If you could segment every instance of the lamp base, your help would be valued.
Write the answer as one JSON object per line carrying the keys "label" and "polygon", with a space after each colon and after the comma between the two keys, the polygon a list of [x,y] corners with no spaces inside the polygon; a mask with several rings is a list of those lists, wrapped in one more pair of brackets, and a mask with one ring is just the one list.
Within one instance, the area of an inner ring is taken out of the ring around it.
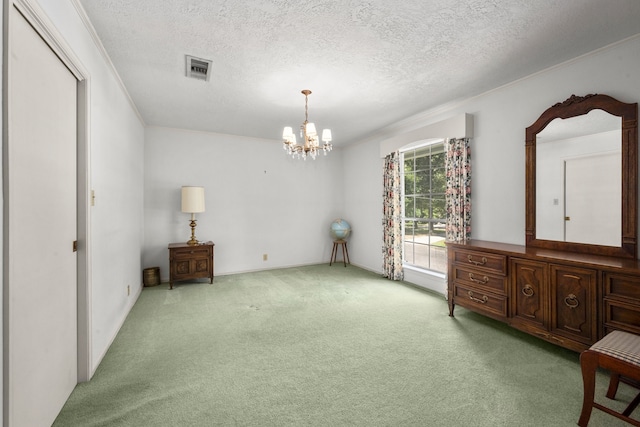
{"label": "lamp base", "polygon": [[193,219],[190,221],[191,233],[191,237],[187,244],[192,246],[194,245],[198,245],[200,242],[196,239],[195,235],[196,221],[197,220]]}

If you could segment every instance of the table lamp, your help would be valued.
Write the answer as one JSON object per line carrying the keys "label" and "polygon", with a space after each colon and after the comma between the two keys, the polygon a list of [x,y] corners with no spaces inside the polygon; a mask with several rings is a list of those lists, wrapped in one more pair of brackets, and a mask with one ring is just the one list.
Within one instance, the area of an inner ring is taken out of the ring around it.
{"label": "table lamp", "polygon": [[181,193],[181,211],[185,213],[190,213],[191,215],[190,225],[191,229],[191,237],[187,244],[190,245],[197,245],[199,243],[195,236],[195,231],[196,223],[195,214],[198,213],[205,212],[205,206],[204,189],[203,187],[187,186],[183,186]]}

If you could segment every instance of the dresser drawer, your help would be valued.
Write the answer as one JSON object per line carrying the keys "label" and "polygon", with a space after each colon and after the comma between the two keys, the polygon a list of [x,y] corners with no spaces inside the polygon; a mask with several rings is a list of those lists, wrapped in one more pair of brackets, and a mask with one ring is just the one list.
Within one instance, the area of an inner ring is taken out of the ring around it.
{"label": "dresser drawer", "polygon": [[481,269],[499,275],[506,275],[507,271],[507,257],[503,255],[481,252],[461,250],[455,250],[454,255],[454,262],[459,265],[473,266],[475,268]]}
{"label": "dresser drawer", "polygon": [[631,300],[635,303],[640,304],[640,277],[636,276],[620,274],[608,272],[604,272],[603,279],[604,298],[618,298],[625,301]]}
{"label": "dresser drawer", "polygon": [[211,250],[207,247],[196,247],[192,248],[188,248],[176,249],[172,250],[173,256],[177,259],[182,259],[203,258],[207,258],[211,256]]}
{"label": "dresser drawer", "polygon": [[455,282],[465,282],[469,285],[473,285],[475,287],[480,286],[484,288],[488,288],[494,292],[505,295],[507,291],[507,281],[505,276],[493,275],[474,267],[470,267],[454,265],[453,270],[453,277]]}
{"label": "dresser drawer", "polygon": [[640,306],[616,300],[609,300],[605,299],[604,304],[604,322],[606,333],[614,329],[620,329],[631,333],[640,334]]}
{"label": "dresser drawer", "polygon": [[504,320],[507,315],[507,297],[503,295],[498,295],[491,292],[487,292],[476,287],[470,286],[457,282],[454,286],[454,294],[455,304],[465,307],[477,312],[485,314],[498,319]]}

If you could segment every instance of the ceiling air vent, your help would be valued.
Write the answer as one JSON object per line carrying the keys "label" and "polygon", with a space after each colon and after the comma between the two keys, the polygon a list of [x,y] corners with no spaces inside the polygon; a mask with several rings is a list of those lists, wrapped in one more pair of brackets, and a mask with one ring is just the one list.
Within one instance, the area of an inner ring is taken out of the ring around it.
{"label": "ceiling air vent", "polygon": [[192,78],[200,80],[209,81],[211,65],[212,61],[187,55],[186,55],[186,76]]}

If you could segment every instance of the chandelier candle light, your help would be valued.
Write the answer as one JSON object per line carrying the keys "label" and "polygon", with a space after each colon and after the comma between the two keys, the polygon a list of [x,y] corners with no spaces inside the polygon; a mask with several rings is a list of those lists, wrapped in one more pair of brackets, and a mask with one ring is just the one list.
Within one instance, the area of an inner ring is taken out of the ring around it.
{"label": "chandelier candle light", "polygon": [[205,205],[204,188],[202,187],[188,186],[183,186],[181,190],[181,211],[185,213],[190,213],[191,215],[190,225],[191,229],[191,237],[187,244],[190,245],[198,245],[199,243],[195,236],[196,221],[195,214],[205,212]]}
{"label": "chandelier candle light", "polygon": [[[296,140],[296,136],[293,132],[291,127],[285,127],[283,133],[283,148],[294,158],[303,158],[305,161],[308,155],[313,159],[315,159],[320,149],[319,144],[319,140],[314,123],[308,123],[308,97],[312,92],[309,90],[302,90],[301,93],[305,95],[305,119],[300,128],[300,135],[303,140],[303,144],[297,144]],[[332,144],[329,142],[332,140],[331,129],[323,129],[322,134],[322,140],[323,142],[322,149],[325,155],[332,150]]]}

